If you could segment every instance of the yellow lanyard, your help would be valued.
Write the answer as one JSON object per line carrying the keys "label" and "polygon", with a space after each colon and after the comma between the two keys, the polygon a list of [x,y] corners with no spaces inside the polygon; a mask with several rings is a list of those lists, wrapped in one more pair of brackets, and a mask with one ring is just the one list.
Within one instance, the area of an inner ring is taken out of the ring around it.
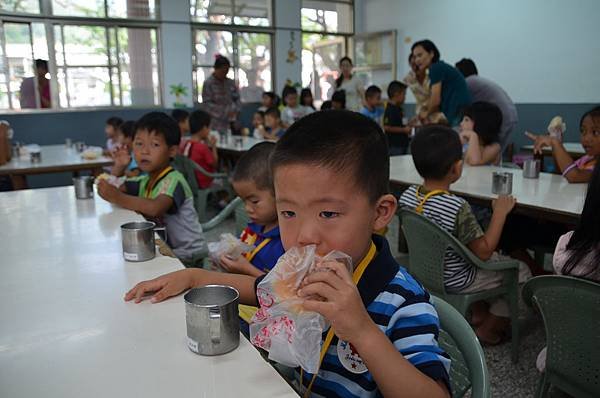
{"label": "yellow lanyard", "polygon": [[146,187],[144,197],[149,198],[152,191],[157,183],[166,175],[170,172],[174,170],[171,166],[169,166],[163,170],[151,183],[150,181]]}
{"label": "yellow lanyard", "polygon": [[[375,244],[372,241],[370,247],[365,257],[361,261],[354,271],[352,278],[355,285],[357,285],[361,278],[367,267],[372,261],[375,256],[376,252]],[[335,333],[332,326],[330,328],[321,349],[319,363],[319,369],[321,365],[325,355],[331,343]],[[318,370],[313,376],[305,392],[304,397],[305,398],[309,396],[312,387],[317,375],[318,375]],[[303,386],[303,371],[301,368],[300,381]]]}
{"label": "yellow lanyard", "polygon": [[415,209],[415,210],[418,214],[422,214],[424,207],[425,203],[432,197],[438,195],[445,194],[449,194],[449,192],[445,190],[434,190],[426,194],[423,198],[424,199],[420,199],[420,194],[419,192],[421,187],[417,187],[415,194],[419,203]]}
{"label": "yellow lanyard", "polygon": [[265,238],[252,252],[248,253],[246,253],[246,259],[250,262],[251,262],[258,252],[271,241],[271,238]]}

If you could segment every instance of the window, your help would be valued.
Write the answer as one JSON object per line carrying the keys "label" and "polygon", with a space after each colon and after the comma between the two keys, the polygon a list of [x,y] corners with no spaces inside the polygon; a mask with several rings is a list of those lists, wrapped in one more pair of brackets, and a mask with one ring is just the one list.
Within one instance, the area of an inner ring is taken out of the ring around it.
{"label": "window", "polygon": [[335,80],[338,76],[339,70],[338,64],[340,59],[347,54],[348,44],[348,39],[353,32],[353,0],[334,0],[328,1],[302,0],[301,16],[302,36],[302,85],[311,89],[316,102],[320,102],[330,99],[335,89]]}
{"label": "window", "polygon": [[272,18],[271,0],[190,0],[190,10],[193,21],[204,23],[229,24],[255,26],[270,26]]}
{"label": "window", "polygon": [[[47,10],[39,21],[23,22],[23,18],[9,14],[0,15],[0,109],[51,108],[65,108],[99,106],[144,106],[161,105],[158,51],[158,25],[151,21],[156,18],[157,0],[32,0],[12,1],[4,0],[0,2],[0,12],[21,13],[40,13],[40,9]],[[37,59],[46,61],[35,66]],[[124,18],[121,23],[114,18]],[[47,69],[46,76],[40,75]]]}
{"label": "window", "polygon": [[227,57],[232,64],[228,77],[237,80],[242,102],[259,102],[263,91],[270,91],[272,86],[271,55],[271,33],[195,30],[194,35],[194,76],[197,102],[202,102],[202,89],[204,81],[211,75],[215,58],[219,54]]}

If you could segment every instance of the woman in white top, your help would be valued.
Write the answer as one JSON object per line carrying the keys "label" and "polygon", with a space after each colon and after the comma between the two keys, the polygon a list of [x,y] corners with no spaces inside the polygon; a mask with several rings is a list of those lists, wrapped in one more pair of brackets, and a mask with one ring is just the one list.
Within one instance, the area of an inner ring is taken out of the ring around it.
{"label": "woman in white top", "polygon": [[359,112],[363,105],[364,91],[364,86],[358,77],[352,74],[352,70],[353,66],[352,61],[349,57],[345,56],[340,61],[340,76],[335,80],[336,86],[335,91],[344,91],[346,96],[346,109],[357,112]]}

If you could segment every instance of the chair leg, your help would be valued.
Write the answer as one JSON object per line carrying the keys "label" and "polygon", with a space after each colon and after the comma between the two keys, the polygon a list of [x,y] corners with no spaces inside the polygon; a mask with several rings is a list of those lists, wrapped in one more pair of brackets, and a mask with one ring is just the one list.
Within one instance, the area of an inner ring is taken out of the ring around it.
{"label": "chair leg", "polygon": [[513,363],[518,363],[519,343],[519,327],[518,292],[518,285],[514,284],[514,288],[510,289],[508,297],[511,316],[511,330],[512,334],[511,347],[511,359]]}
{"label": "chair leg", "polygon": [[546,374],[544,371],[541,376],[539,381],[537,387],[536,386],[535,398],[542,398],[546,396],[547,396],[550,387],[550,383],[547,382],[546,378]]}

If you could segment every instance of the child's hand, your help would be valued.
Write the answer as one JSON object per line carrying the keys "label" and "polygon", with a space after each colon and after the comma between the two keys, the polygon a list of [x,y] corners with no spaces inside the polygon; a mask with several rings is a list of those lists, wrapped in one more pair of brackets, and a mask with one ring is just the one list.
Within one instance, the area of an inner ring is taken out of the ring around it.
{"label": "child's hand", "polygon": [[124,297],[124,301],[129,301],[134,300],[135,303],[140,303],[150,293],[154,293],[150,299],[151,303],[157,303],[165,300],[170,297],[175,296],[192,287],[193,279],[187,269],[185,269],[166,274],[151,280],[141,282],[135,285],[132,289],[128,291]]}
{"label": "child's hand", "polygon": [[118,197],[122,194],[120,190],[111,184],[107,181],[103,179],[98,181],[97,187],[97,191],[100,196],[107,201],[112,203],[116,202]]}
{"label": "child's hand", "polygon": [[464,144],[462,145],[469,143],[470,140],[473,132],[469,131],[461,131],[459,135],[460,136],[461,144]]}
{"label": "child's hand", "polygon": [[217,143],[217,138],[215,136],[211,135],[209,135],[208,138],[208,144],[210,147],[214,147]]}
{"label": "child's hand", "polygon": [[114,166],[120,168],[124,168],[128,166],[130,164],[131,160],[131,156],[129,150],[125,147],[121,147],[114,151],[113,156],[114,162]]}
{"label": "child's hand", "polygon": [[529,132],[525,132],[525,135],[529,138],[534,141],[534,151],[533,149],[534,154],[543,154],[543,148],[552,146],[553,137],[546,135],[536,135]]}
{"label": "child's hand", "polygon": [[256,269],[243,255],[239,256],[236,260],[226,255],[222,255],[219,260],[221,267],[228,272],[232,273],[243,274],[251,275],[251,272]]}
{"label": "child's hand", "polygon": [[362,333],[368,330],[367,326],[373,323],[363,304],[357,288],[344,264],[336,262],[325,262],[320,267],[327,267],[330,271],[314,272],[308,275],[302,283],[298,295],[302,298],[313,296],[321,297],[325,300],[305,299],[302,306],[305,310],[318,312],[331,322],[336,334],[339,338],[352,343],[359,340]]}
{"label": "child's hand", "polygon": [[516,200],[513,196],[509,195],[501,195],[496,199],[492,203],[493,212],[501,215],[506,216],[510,213],[516,204]]}

